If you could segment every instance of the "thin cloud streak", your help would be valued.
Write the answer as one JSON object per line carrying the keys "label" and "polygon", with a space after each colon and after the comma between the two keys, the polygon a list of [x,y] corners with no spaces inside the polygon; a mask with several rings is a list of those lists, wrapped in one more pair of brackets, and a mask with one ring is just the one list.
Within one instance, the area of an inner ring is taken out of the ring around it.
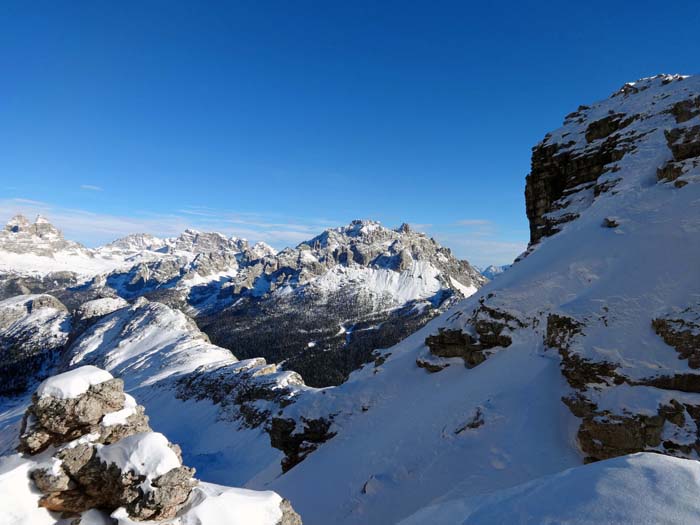
{"label": "thin cloud streak", "polygon": [[[5,222],[18,213],[32,217],[40,214],[46,216],[70,239],[77,240],[89,246],[95,246],[107,243],[131,233],[147,233],[163,237],[175,236],[188,228],[220,232],[227,235],[246,238],[253,242],[264,241],[278,248],[295,245],[316,235],[324,229],[334,226],[327,221],[313,220],[306,224],[296,218],[294,222],[284,223],[276,221],[277,217],[266,217],[257,214],[211,213],[205,216],[186,214],[181,211],[170,214],[142,213],[134,216],[124,216],[91,212],[79,209],[66,208],[30,199],[17,198],[13,199],[0,199],[0,221]],[[259,217],[257,221],[252,218]]]}
{"label": "thin cloud streak", "polygon": [[80,186],[81,189],[89,191],[103,191],[103,188],[99,186],[88,184],[84,184]]}
{"label": "thin cloud streak", "polygon": [[[342,226],[346,221],[312,218],[289,217],[289,221],[279,214],[222,211],[196,206],[187,206],[172,213],[157,213],[145,211],[128,216],[109,214],[58,206],[48,203],[25,198],[0,199],[0,222],[5,222],[17,213],[21,213],[31,218],[38,214],[46,216],[65,234],[66,238],[79,241],[89,246],[98,246],[132,233],[147,233],[162,237],[176,236],[188,228],[206,231],[217,231],[226,235],[245,238],[252,242],[263,241],[278,249],[297,245],[314,237],[326,229]],[[527,243],[518,232],[500,233],[497,225],[490,221],[474,219],[465,224],[411,224],[416,231],[422,231],[433,237],[444,246],[451,248],[455,255],[479,266],[491,264],[507,264],[525,250]]]}

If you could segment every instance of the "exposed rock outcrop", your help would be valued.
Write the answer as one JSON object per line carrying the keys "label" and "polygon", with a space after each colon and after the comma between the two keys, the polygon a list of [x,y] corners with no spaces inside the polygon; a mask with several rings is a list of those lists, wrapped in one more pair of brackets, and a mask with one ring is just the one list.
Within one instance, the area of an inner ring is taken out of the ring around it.
{"label": "exposed rock outcrop", "polygon": [[303,431],[297,432],[297,424],[293,419],[273,418],[269,430],[270,439],[272,446],[284,452],[286,456],[282,462],[282,471],[286,472],[302,461],[321,444],[332,438],[336,434],[330,431],[332,420],[324,418],[308,419],[301,417]]}
{"label": "exposed rock outcrop", "polygon": [[123,506],[133,520],[156,520],[174,517],[187,499],[196,482],[192,477],[194,470],[182,466],[178,447],[169,443],[165,437],[151,430],[143,408],[123,392],[123,382],[94,367],[86,366],[48,379],[40,385],[24,418],[19,450],[32,456],[52,447],[51,460],[47,468],[40,468],[32,472],[32,479],[43,494],[39,504],[50,510],[70,514],[77,514],[92,508],[100,508],[111,512]]}
{"label": "exposed rock outcrop", "polygon": [[[524,327],[524,323],[508,312],[486,305],[486,299],[482,298],[468,321],[467,327],[471,333],[458,329],[439,329],[438,333],[427,337],[424,342],[433,356],[445,358],[461,357],[467,368],[472,368],[484,362],[493,350],[497,348],[505,348],[511,345],[512,341],[509,332],[516,329]],[[431,370],[426,366],[421,366],[432,372],[440,370],[436,369]],[[437,366],[436,362],[432,364],[433,368]]]}
{"label": "exposed rock outcrop", "polygon": [[[98,368],[85,366],[48,379],[40,385],[25,416],[19,450],[28,455],[37,457],[37,467],[31,471],[31,478],[42,495],[38,505],[67,517],[78,516],[93,509],[115,516],[122,515],[134,521],[161,521],[194,512],[205,491],[192,496],[198,481],[193,477],[194,469],[183,466],[179,447],[170,443],[162,434],[152,431],[142,407],[123,391],[123,382]],[[279,502],[280,525],[301,525],[301,520],[286,499]]]}
{"label": "exposed rock outcrop", "polygon": [[[677,75],[660,75],[636,83],[626,84],[607,101],[591,106],[583,106],[566,117],[563,128],[547,135],[543,141],[533,148],[531,170],[526,179],[525,197],[527,214],[530,224],[530,242],[533,246],[543,238],[559,232],[565,224],[575,219],[602,194],[613,191],[620,181],[619,173],[622,160],[637,150],[638,145],[650,135],[665,137],[673,158],[658,169],[658,180],[673,181],[678,188],[700,175],[700,126],[689,125],[699,113],[697,92],[683,90],[682,83],[685,77]],[[659,85],[666,86],[671,84],[677,86],[664,92],[648,89]]]}
{"label": "exposed rock outcrop", "polygon": [[688,367],[695,369],[700,368],[700,306],[696,306],[686,308],[676,314],[663,318],[657,318],[652,321],[652,325],[654,330],[667,344],[675,349],[679,355],[679,359],[684,359],[688,361]]}

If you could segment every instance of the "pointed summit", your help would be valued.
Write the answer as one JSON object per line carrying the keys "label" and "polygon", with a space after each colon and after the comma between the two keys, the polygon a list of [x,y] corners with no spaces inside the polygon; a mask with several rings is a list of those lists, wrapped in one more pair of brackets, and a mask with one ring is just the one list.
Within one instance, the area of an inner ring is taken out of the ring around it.
{"label": "pointed summit", "polygon": [[16,233],[25,230],[29,228],[30,224],[28,220],[25,216],[21,214],[17,214],[12,218],[8,221],[5,227],[5,231]]}
{"label": "pointed summit", "polygon": [[410,233],[412,230],[409,224],[407,223],[402,223],[401,225],[396,231],[400,233]]}

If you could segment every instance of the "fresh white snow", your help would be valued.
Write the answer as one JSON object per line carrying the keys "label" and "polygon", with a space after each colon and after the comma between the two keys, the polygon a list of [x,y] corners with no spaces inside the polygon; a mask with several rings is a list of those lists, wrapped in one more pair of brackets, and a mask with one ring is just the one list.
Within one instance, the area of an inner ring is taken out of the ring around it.
{"label": "fresh white snow", "polygon": [[107,426],[122,425],[126,424],[129,417],[136,413],[137,402],[133,397],[128,394],[125,394],[124,408],[118,411],[112,412],[104,415],[101,422],[102,426]]}
{"label": "fresh white snow", "polygon": [[36,393],[40,397],[52,397],[62,399],[76,398],[85,393],[92,386],[112,379],[113,377],[110,373],[94,366],[86,365],[51,377],[43,381],[39,386]]}
{"label": "fresh white snow", "polygon": [[269,525],[276,525],[282,517],[280,506],[282,498],[276,493],[269,491],[255,491],[233,488],[207,483],[200,483],[194,491],[189,508],[185,511],[180,519],[180,525],[216,525],[220,524],[233,525],[248,525],[252,524]]}
{"label": "fresh white snow", "polygon": [[100,459],[109,464],[115,464],[122,472],[131,471],[138,475],[146,476],[148,480],[158,477],[182,465],[175,452],[168,446],[168,440],[163,434],[155,432],[143,432],[126,437],[112,444],[98,447],[97,454]]}
{"label": "fresh white snow", "polygon": [[56,525],[57,518],[48,511],[37,504],[40,494],[29,477],[30,471],[37,467],[35,462],[17,454],[12,456],[0,457],[0,525]]}

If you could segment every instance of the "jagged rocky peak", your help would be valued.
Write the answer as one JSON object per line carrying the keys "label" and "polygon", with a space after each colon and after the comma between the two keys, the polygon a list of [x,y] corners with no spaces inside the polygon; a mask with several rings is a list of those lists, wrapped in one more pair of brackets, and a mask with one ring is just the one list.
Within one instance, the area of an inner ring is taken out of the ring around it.
{"label": "jagged rocky peak", "polygon": [[482,275],[491,280],[498,276],[508,269],[512,265],[493,265],[493,264],[486,267],[481,270]]}
{"label": "jagged rocky peak", "polygon": [[18,214],[12,218],[8,221],[5,227],[5,231],[16,233],[28,230],[31,225],[28,219],[24,215]]}
{"label": "jagged rocky peak", "polygon": [[167,245],[165,240],[150,234],[144,233],[136,233],[134,234],[130,234],[114,241],[106,245],[107,248],[112,248],[135,252],[146,250],[156,251]]}
{"label": "jagged rocky peak", "polygon": [[[327,230],[318,236],[299,245],[296,250],[306,250],[308,253],[299,258],[304,263],[320,262],[324,266],[330,264],[356,264],[362,266],[400,271],[408,270],[417,262],[427,262],[444,273],[446,281],[450,277],[457,280],[466,288],[473,285],[477,287],[485,282],[480,273],[467,262],[456,259],[448,248],[440,246],[435,240],[415,231],[406,223],[395,229],[386,228],[377,221],[367,220],[353,220],[348,226]],[[447,286],[459,290],[459,286],[455,286],[448,282]],[[292,256],[297,256],[298,252],[288,252]]]}
{"label": "jagged rocky peak", "polygon": [[21,254],[31,254],[47,256],[51,256],[60,251],[80,252],[89,255],[88,251],[78,243],[65,240],[61,232],[43,216],[38,215],[34,223],[30,223],[26,217],[20,214],[9,220],[5,227],[0,233],[0,250]]}
{"label": "jagged rocky peak", "polygon": [[[19,491],[18,497],[2,504],[10,507],[10,516],[17,515],[24,519],[22,506],[35,506],[31,511],[32,524],[54,523],[54,518],[78,518],[72,523],[128,523],[144,521],[151,523],[196,523],[200,525],[219,525],[232,511],[252,525],[301,525],[301,520],[286,500],[271,492],[259,493],[204,483],[194,478],[194,469],[184,466],[179,446],[170,443],[164,435],[152,430],[144,408],[123,390],[123,381],[94,366],[83,366],[46,379],[36,390],[23,421],[18,449],[23,455],[0,460],[10,464],[11,470],[0,468],[0,487],[5,493],[23,472],[28,472],[32,487],[24,481],[25,492]],[[256,508],[250,508],[252,495]]]}
{"label": "jagged rocky peak", "polygon": [[[635,190],[657,182],[679,188],[700,178],[700,78],[677,75],[658,75],[626,84],[609,98],[589,106],[582,106],[565,118],[563,127],[547,135],[533,150],[531,171],[527,178],[525,194],[527,214],[530,222],[530,244],[561,230],[566,223],[576,219],[599,199],[613,194]],[[654,158],[647,155],[652,149]]]}

